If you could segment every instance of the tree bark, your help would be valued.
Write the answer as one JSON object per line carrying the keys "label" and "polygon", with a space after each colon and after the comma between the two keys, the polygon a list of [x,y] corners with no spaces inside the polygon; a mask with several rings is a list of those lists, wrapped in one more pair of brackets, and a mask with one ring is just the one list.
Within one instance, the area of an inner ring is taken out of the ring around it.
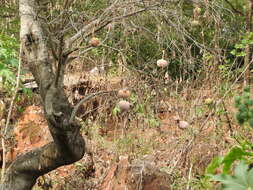
{"label": "tree bark", "polygon": [[[6,172],[4,183],[0,187],[1,190],[30,190],[36,182],[37,178],[63,165],[70,164],[82,158],[85,151],[85,143],[83,138],[80,133],[80,125],[74,121],[70,120],[73,108],[68,101],[65,95],[61,84],[56,84],[57,78],[63,76],[59,76],[52,70],[52,65],[49,61],[48,49],[46,39],[37,16],[36,9],[36,0],[20,0],[19,5],[21,24],[20,36],[21,44],[28,62],[31,71],[39,87],[42,103],[49,128],[53,138],[53,142],[18,157],[9,167]],[[58,65],[65,64],[67,57],[62,55],[62,58]],[[57,83],[62,82],[60,79]],[[65,72],[58,72],[62,74]]]}

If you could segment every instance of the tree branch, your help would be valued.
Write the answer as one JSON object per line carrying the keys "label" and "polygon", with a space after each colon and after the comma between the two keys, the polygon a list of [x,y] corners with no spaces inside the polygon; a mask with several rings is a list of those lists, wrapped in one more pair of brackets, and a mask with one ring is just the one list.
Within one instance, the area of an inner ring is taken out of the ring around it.
{"label": "tree branch", "polygon": [[226,3],[230,6],[233,11],[241,16],[245,16],[244,13],[235,8],[232,3],[228,0],[225,0]]}
{"label": "tree branch", "polygon": [[[88,24],[83,27],[80,31],[68,39],[66,41],[66,46],[67,48],[71,47],[73,43],[81,37],[85,38],[86,37],[90,35],[94,32],[96,32],[100,30],[110,23],[114,21],[116,21],[129,17],[134,16],[138,14],[152,9],[160,5],[160,3],[155,3],[157,4],[151,5],[149,6],[144,8],[130,13],[125,15],[123,15],[109,19],[106,20],[106,19],[100,16],[100,17],[94,20]],[[103,15],[112,9],[113,6],[111,6],[105,10]],[[95,28],[92,30],[90,29]]]}
{"label": "tree branch", "polygon": [[[20,0],[19,4],[21,23],[20,37],[21,41],[21,46],[24,51],[31,71],[39,87],[46,118],[50,132],[53,138],[53,142],[20,156],[11,164],[6,173],[4,182],[0,188],[2,190],[30,190],[35,183],[38,177],[63,165],[70,164],[82,158],[85,151],[85,143],[80,131],[80,125],[74,122],[69,122],[73,108],[68,101],[63,89],[61,85],[54,86],[56,77],[53,72],[52,65],[49,61],[48,49],[45,36],[40,22],[36,18],[36,0]],[[66,60],[60,60],[61,58],[67,60],[68,57],[62,57],[62,53],[60,53],[58,71],[60,70],[58,76],[60,81],[63,76],[64,70],[64,64],[60,69],[60,65]]]}
{"label": "tree branch", "polygon": [[73,122],[78,110],[82,104],[83,104],[88,101],[92,98],[99,95],[113,93],[111,92],[115,92],[118,90],[113,90],[111,91],[102,91],[94,93],[88,95],[77,104],[74,108],[71,114],[71,116],[69,122],[71,123]]}

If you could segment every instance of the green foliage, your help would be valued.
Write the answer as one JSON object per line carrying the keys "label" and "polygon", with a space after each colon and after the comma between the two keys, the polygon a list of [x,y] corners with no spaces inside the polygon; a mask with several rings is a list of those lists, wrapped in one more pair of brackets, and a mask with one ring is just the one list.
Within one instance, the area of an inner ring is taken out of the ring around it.
{"label": "green foliage", "polygon": [[239,160],[241,161],[245,161],[249,160],[249,157],[253,157],[253,153],[249,152],[247,147],[245,146],[236,146],[232,148],[231,148],[229,152],[223,157],[215,157],[212,161],[208,166],[206,170],[206,175],[213,175],[215,172],[217,168],[223,167],[222,173],[224,174],[228,174],[232,173],[233,169],[233,164],[234,162]]}
{"label": "green foliage", "polygon": [[[228,190],[240,189],[244,190],[253,188],[252,178],[253,170],[249,170],[248,167],[249,166],[245,163],[248,163],[249,157],[253,158],[253,153],[247,151],[246,147],[240,146],[236,146],[231,149],[225,156],[226,157],[215,157],[212,161],[208,166],[206,170],[206,176],[211,178],[212,180],[221,182],[223,184],[223,188],[221,189]],[[222,166],[223,166],[223,170],[221,174],[215,175],[214,176],[215,173],[217,168],[221,167]],[[234,171],[233,166],[233,165],[238,159],[240,163],[235,169]]]}
{"label": "green foliage", "polygon": [[222,79],[231,79],[233,77],[233,73],[231,71],[231,65],[229,64],[222,64],[224,65],[219,65],[219,69]]}
{"label": "green foliage", "polygon": [[20,24],[19,26],[20,20],[18,14],[19,13],[18,8],[18,3],[14,1],[5,1],[0,4],[0,36],[3,37],[2,34],[10,35],[14,36],[18,38],[19,34]]}
{"label": "green foliage", "polygon": [[249,45],[253,45],[253,32],[250,32],[246,34],[247,35],[242,36],[242,40],[239,43],[235,44],[234,48],[231,52],[231,54],[237,57],[242,57],[246,56],[246,52],[244,51],[247,46]]}
{"label": "green foliage", "polygon": [[249,171],[248,165],[243,162],[241,162],[236,166],[235,171],[233,176],[229,175],[223,174],[212,176],[212,178],[213,180],[221,182],[223,185],[222,190],[252,190],[253,188],[253,169],[250,169]]}
{"label": "green foliage", "polygon": [[217,168],[221,166],[222,163],[224,158],[222,157],[218,156],[214,158],[213,159],[211,163],[210,163],[206,169],[206,172],[205,170],[206,175],[213,175],[216,171]]}
{"label": "green foliage", "polygon": [[112,111],[112,113],[115,117],[116,116],[120,113],[120,109],[118,105],[117,106],[116,105]]}
{"label": "green foliage", "polygon": [[[221,182],[223,185],[222,189],[227,190],[240,190],[253,189],[253,169],[249,170],[248,165],[246,164],[252,163],[253,155],[252,149],[253,145],[250,141],[244,139],[242,140],[237,139],[239,146],[232,147],[228,153],[223,157],[218,157],[214,158],[212,162],[209,165],[206,170],[206,176],[211,177],[213,180]],[[236,113],[236,119],[240,125],[249,125],[253,128],[253,101],[250,96],[250,86],[245,87],[241,96],[235,96],[235,106],[238,110],[238,113]],[[214,175],[217,168],[221,168],[219,167],[223,167],[222,173],[218,175]],[[234,170],[233,166],[237,161],[240,161],[239,166],[238,164]]]}
{"label": "green foliage", "polygon": [[138,114],[144,114],[145,112],[145,105],[142,103],[138,103],[140,104],[136,104],[136,106],[134,108],[134,112],[136,112]]}
{"label": "green foliage", "polygon": [[233,147],[227,154],[224,158],[222,162],[224,165],[223,169],[223,173],[228,174],[232,172],[231,170],[232,168],[232,164],[237,160],[243,160],[247,159],[244,157],[249,156],[253,156],[253,153],[248,152],[244,149],[241,147]]}
{"label": "green foliage", "polygon": [[[81,6],[84,9],[82,10],[92,12],[94,13],[98,12],[102,12],[102,10],[108,6],[108,2],[104,0],[95,0],[97,1],[91,0],[86,0],[85,2],[84,0],[83,6]],[[80,8],[80,5],[79,7],[75,7],[77,8]]]}
{"label": "green foliage", "polygon": [[2,85],[5,89],[10,90],[12,89],[15,84],[15,75],[14,73],[18,66],[17,51],[18,47],[18,43],[15,38],[8,36],[4,35],[0,35],[0,77],[2,80],[0,85]]}
{"label": "green foliage", "polygon": [[238,110],[238,112],[236,114],[236,118],[239,124],[243,125],[248,123],[252,128],[253,126],[253,100],[250,96],[250,88],[249,86],[244,88],[243,93],[241,96],[236,96],[235,99],[235,106]]}
{"label": "green foliage", "polygon": [[146,121],[151,128],[157,127],[161,124],[160,123],[157,118],[150,116],[151,117],[146,120]]}

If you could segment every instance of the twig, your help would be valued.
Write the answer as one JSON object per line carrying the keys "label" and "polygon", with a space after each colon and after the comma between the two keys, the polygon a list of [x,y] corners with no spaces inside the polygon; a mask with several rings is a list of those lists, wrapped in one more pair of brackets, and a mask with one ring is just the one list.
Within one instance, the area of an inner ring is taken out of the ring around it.
{"label": "twig", "polygon": [[64,52],[63,55],[65,57],[69,56],[70,54],[78,50],[79,50],[79,48],[75,48],[71,50],[69,50]]}
{"label": "twig", "polygon": [[206,124],[210,119],[211,117],[215,112],[215,107],[216,107],[222,103],[227,95],[232,89],[232,88],[244,74],[247,70],[249,66],[253,63],[253,59],[244,69],[242,72],[236,79],[232,84],[230,89],[226,91],[222,98],[218,101],[216,102],[214,107],[210,113],[209,113],[208,117],[204,120],[199,128],[199,131],[193,135],[193,136],[188,142],[188,143],[181,148],[178,158],[175,157],[175,163],[173,167],[172,166],[168,173],[171,174],[179,162],[183,154],[187,153],[192,146],[199,134],[203,131]]}
{"label": "twig", "polygon": [[225,114],[226,119],[229,127],[230,132],[233,133],[233,131],[231,121],[228,114],[228,111],[225,104],[224,100],[222,100],[222,104],[224,108]]}
{"label": "twig", "polygon": [[232,3],[228,0],[225,0],[225,1],[231,8],[235,13],[237,13],[241,16],[245,16],[244,13],[235,8]]}
{"label": "twig", "polygon": [[92,27],[101,21],[101,19],[105,17],[105,15],[107,12],[111,12],[111,10],[118,2],[118,0],[117,0],[113,2],[112,5],[105,9],[103,13],[100,16],[100,17],[94,20],[90,23],[87,25],[86,25],[81,29],[74,35],[67,40],[66,39],[66,44],[68,48],[80,37],[82,36],[83,38],[83,34]]}
{"label": "twig", "polygon": [[[153,5],[139,10],[132,12],[128,14],[123,15],[116,17],[113,18],[107,21],[106,21],[100,26],[96,29],[95,28],[94,32],[98,32],[99,31],[103,28],[110,23],[114,21],[117,21],[125,18],[134,16],[143,12],[150,10],[155,7],[159,6],[159,2],[158,4]],[[88,36],[91,34],[89,33],[86,35],[84,36]]]}
{"label": "twig", "polygon": [[74,108],[71,114],[71,116],[69,122],[71,123],[73,122],[77,112],[81,105],[89,100],[94,97],[99,95],[106,94],[114,92],[118,91],[117,90],[114,90],[110,91],[102,91],[94,93],[88,95],[77,104]]}
{"label": "twig", "polygon": [[8,18],[15,17],[15,15],[0,15],[0,18]]}
{"label": "twig", "polygon": [[[146,7],[142,9],[132,12],[128,14],[127,14],[112,18],[106,21],[107,20],[103,21],[102,22],[102,18],[100,16],[99,18],[92,21],[92,22],[85,26],[77,33],[73,36],[69,38],[66,42],[66,45],[68,49],[80,36],[85,37],[89,36],[90,35],[94,32],[97,32],[104,28],[105,26],[114,21],[116,21],[129,17],[134,16],[137,14],[144,12],[160,5],[160,3],[158,3],[153,5]],[[93,27],[97,25],[98,23],[102,24],[99,26],[91,32],[86,33],[88,34],[82,35],[85,33],[93,26]],[[105,10],[105,13],[111,10],[111,7],[109,7],[109,8]]]}
{"label": "twig", "polygon": [[185,189],[189,190],[190,188],[190,182],[192,173],[192,169],[193,165],[191,164],[188,176],[187,188]]}
{"label": "twig", "polygon": [[2,162],[1,181],[2,184],[4,180],[4,179],[6,163],[6,153],[5,140],[7,132],[8,132],[9,126],[10,121],[13,108],[14,104],[17,94],[19,87],[20,76],[21,70],[21,65],[22,59],[21,61],[22,50],[22,46],[20,47],[19,56],[18,73],[17,72],[16,84],[15,91],[13,96],[12,99],[8,112],[6,124],[2,135],[3,136],[1,140],[2,147],[3,151]]}

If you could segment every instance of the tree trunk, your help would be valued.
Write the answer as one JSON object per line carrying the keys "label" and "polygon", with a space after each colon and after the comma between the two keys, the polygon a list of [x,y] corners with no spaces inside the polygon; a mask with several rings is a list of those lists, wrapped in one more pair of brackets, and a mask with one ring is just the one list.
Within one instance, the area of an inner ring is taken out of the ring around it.
{"label": "tree trunk", "polygon": [[[45,116],[47,120],[49,128],[53,138],[53,142],[20,156],[11,164],[6,173],[4,182],[0,188],[2,190],[30,190],[36,182],[37,178],[63,165],[70,164],[82,158],[85,150],[85,143],[80,133],[80,125],[74,121],[70,120],[73,108],[68,101],[65,95],[61,84],[56,84],[62,82],[62,80],[58,80],[59,76],[52,70],[52,63],[49,62],[48,48],[44,34],[36,12],[36,0],[20,0],[19,5],[21,24],[21,29],[20,33],[21,45],[27,59],[31,71],[39,87],[42,102],[44,109]],[[58,64],[66,64],[67,56],[62,56]],[[60,76],[64,72],[59,72]]]}

